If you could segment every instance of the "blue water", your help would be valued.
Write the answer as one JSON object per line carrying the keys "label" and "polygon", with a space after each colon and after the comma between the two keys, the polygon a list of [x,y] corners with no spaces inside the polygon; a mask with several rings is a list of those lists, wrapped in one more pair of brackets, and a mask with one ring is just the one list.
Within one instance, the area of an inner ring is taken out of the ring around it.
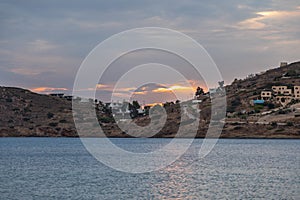
{"label": "blue water", "polygon": [[[174,163],[163,169],[155,172],[140,174],[132,174],[116,171],[102,164],[87,152],[79,139],[73,138],[0,138],[0,199],[7,199],[244,199],[248,198],[253,199],[300,199],[300,140],[220,140],[211,153],[205,159],[197,159],[197,154],[202,140],[196,140],[187,153]],[[135,149],[140,152],[154,150],[169,142],[169,139],[112,139],[115,144],[128,149]]]}

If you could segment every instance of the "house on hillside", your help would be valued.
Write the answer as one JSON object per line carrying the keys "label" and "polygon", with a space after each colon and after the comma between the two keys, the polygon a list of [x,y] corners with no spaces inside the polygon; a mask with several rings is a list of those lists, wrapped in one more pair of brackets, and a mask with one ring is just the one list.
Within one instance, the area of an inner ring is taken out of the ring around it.
{"label": "house on hillside", "polygon": [[275,101],[283,106],[285,106],[291,102],[293,100],[300,100],[300,86],[295,86],[292,88],[287,87],[289,86],[272,86],[272,91],[263,90],[260,96],[262,100],[269,101]]}
{"label": "house on hillside", "polygon": [[294,86],[294,98],[296,99],[300,99],[300,86]]}
{"label": "house on hillside", "polygon": [[272,89],[275,95],[283,95],[288,96],[292,95],[292,89],[288,89],[288,87],[286,86],[273,86]]}
{"label": "house on hillside", "polygon": [[286,62],[281,62],[280,65],[280,67],[284,67],[288,65],[288,63]]}
{"label": "house on hillside", "polygon": [[127,119],[131,119],[130,115],[131,113],[129,109],[129,103],[125,102],[122,103],[118,102],[110,102],[112,103],[107,103],[106,106],[110,109],[111,109],[112,114],[114,118],[118,121],[118,120]]}
{"label": "house on hillside", "polygon": [[271,99],[272,97],[272,91],[262,91],[261,94],[261,99],[266,100],[266,101]]}

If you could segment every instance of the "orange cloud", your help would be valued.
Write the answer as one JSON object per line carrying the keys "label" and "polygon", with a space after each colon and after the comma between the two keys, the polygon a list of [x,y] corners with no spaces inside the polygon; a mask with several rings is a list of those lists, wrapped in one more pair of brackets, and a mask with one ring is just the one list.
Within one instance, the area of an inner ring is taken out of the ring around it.
{"label": "orange cloud", "polygon": [[187,91],[193,91],[193,88],[184,86],[176,85],[172,85],[172,86],[164,88],[165,87],[162,87],[152,90],[152,92],[165,92],[180,91],[182,92]]}
{"label": "orange cloud", "polygon": [[69,89],[65,88],[60,88],[46,87],[39,87],[35,88],[32,88],[31,91],[39,93],[50,92],[59,90],[60,91],[66,91]]}
{"label": "orange cloud", "polygon": [[96,89],[108,89],[112,87],[109,85],[101,84],[97,84],[96,87]]}
{"label": "orange cloud", "polygon": [[169,92],[173,91],[168,88],[158,88],[151,91],[157,93],[164,92]]}
{"label": "orange cloud", "polygon": [[133,92],[133,95],[144,95],[148,92],[146,91],[137,91]]}

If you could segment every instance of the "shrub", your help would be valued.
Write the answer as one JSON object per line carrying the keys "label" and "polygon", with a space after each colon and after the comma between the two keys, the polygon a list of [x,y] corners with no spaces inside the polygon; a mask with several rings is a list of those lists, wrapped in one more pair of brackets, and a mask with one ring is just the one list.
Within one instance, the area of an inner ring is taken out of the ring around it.
{"label": "shrub", "polygon": [[53,118],[54,114],[50,112],[48,112],[47,115],[48,119],[49,119]]}
{"label": "shrub", "polygon": [[241,101],[240,97],[236,97],[232,102],[231,100],[231,105],[234,107],[236,107],[240,105],[241,105]]}
{"label": "shrub", "polygon": [[67,120],[63,119],[58,122],[60,123],[67,123]]}
{"label": "shrub", "polygon": [[294,125],[293,122],[289,122],[288,121],[287,126],[293,126]]}
{"label": "shrub", "polygon": [[27,121],[26,122],[30,120],[29,118],[23,118],[23,121]]}
{"label": "shrub", "polygon": [[277,124],[276,122],[272,122],[271,125],[272,126],[274,127],[278,125]]}
{"label": "shrub", "polygon": [[298,75],[296,71],[294,70],[289,70],[286,74],[287,77],[294,77]]}
{"label": "shrub", "polygon": [[268,103],[267,105],[269,109],[274,109],[275,108],[275,104],[271,103]]}
{"label": "shrub", "polygon": [[287,114],[287,111],[283,110],[279,110],[278,113],[279,114]]}
{"label": "shrub", "polygon": [[6,102],[10,102],[8,103],[12,102],[12,99],[11,98],[7,98],[6,101]]}
{"label": "shrub", "polygon": [[110,123],[114,122],[114,119],[109,117],[100,117],[99,120],[100,122],[105,123]]}
{"label": "shrub", "polygon": [[262,105],[255,105],[254,108],[255,113],[260,113],[260,110],[264,108],[264,106]]}
{"label": "shrub", "polygon": [[49,122],[49,126],[55,127],[59,124],[55,122],[51,122],[50,124]]}
{"label": "shrub", "polygon": [[24,112],[31,112],[31,110],[29,108],[25,107],[24,110]]}

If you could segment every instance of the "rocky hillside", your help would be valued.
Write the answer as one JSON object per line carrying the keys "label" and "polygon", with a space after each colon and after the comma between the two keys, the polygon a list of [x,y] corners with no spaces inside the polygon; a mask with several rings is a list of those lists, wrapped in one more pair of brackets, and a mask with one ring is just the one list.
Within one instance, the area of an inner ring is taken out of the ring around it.
{"label": "rocky hillside", "polygon": [[[231,85],[226,86],[226,93],[228,101],[228,112],[240,112],[244,111],[249,112],[254,111],[254,108],[250,105],[251,100],[260,98],[260,95],[263,90],[272,90],[272,86],[277,86],[281,85],[291,87],[296,85],[300,86],[300,62],[295,62],[283,67],[274,68],[262,73],[254,75],[251,75],[246,78],[242,80],[235,79]],[[275,105],[278,107],[281,105]]]}
{"label": "rocky hillside", "polygon": [[[260,74],[253,75],[243,80],[235,80],[232,84],[225,87],[227,95],[228,110],[228,114],[234,113],[227,118],[225,126],[221,136],[225,138],[300,138],[300,117],[296,117],[291,113],[285,114],[281,109],[279,113],[275,113],[265,116],[253,112],[256,108],[250,104],[251,100],[259,97],[261,91],[266,90],[271,90],[272,85],[300,85],[300,62],[296,62],[284,67],[272,69]],[[71,101],[62,98],[45,95],[37,94],[30,91],[18,88],[6,87],[0,87],[0,137],[15,136],[25,136],[78,137],[74,124]],[[185,117],[181,118],[181,111],[180,106],[176,104],[172,104],[165,108],[168,114],[166,123],[162,130],[152,137],[174,137],[177,132],[180,124],[184,127],[185,133],[180,137],[189,137],[190,128],[194,120]],[[132,137],[121,130],[120,130],[108,111],[102,105],[95,108],[100,125],[108,137]],[[197,137],[204,137],[208,128],[210,117],[210,98],[206,94],[198,98],[203,101],[199,106],[201,118],[197,133]],[[151,122],[148,116],[135,118],[136,125],[145,126]],[[74,117],[79,117],[88,122],[88,119],[83,116],[83,113],[77,113]],[[153,117],[153,122],[159,124],[160,117]],[[92,131],[85,136],[95,136]],[[267,124],[264,120],[269,120]],[[263,110],[268,108],[260,108]]]}
{"label": "rocky hillside", "polygon": [[37,94],[30,91],[18,88],[6,87],[0,87],[0,136],[74,136],[76,135],[73,123],[73,119],[71,109],[71,102],[67,101],[63,99],[46,95]]}

